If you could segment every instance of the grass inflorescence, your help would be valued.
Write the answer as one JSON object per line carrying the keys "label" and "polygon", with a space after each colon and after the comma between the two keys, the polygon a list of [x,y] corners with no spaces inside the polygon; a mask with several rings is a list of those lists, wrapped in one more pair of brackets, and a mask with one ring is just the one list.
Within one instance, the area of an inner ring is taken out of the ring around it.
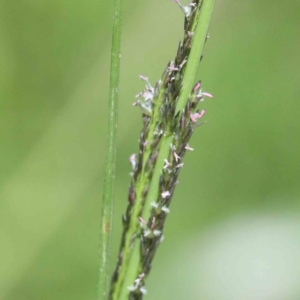
{"label": "grass inflorescence", "polygon": [[[153,87],[146,76],[142,75],[139,78],[145,82],[145,89],[136,96],[137,100],[132,105],[140,107],[142,112],[143,128],[140,135],[139,144],[139,152],[130,156],[130,162],[132,166],[132,178],[129,190],[127,211],[123,216],[123,231],[117,265],[113,275],[110,294],[110,300],[117,300],[125,299],[136,300],[141,299],[146,292],[145,281],[151,269],[152,262],[157,248],[163,239],[163,230],[166,217],[170,211],[169,207],[178,179],[179,173],[184,164],[183,159],[186,152],[194,150],[189,146],[189,140],[196,127],[202,124],[201,120],[205,113],[204,109],[197,109],[198,103],[204,101],[204,97],[212,97],[212,95],[202,91],[200,81],[194,84],[195,71],[201,58],[202,46],[200,53],[193,52],[193,48],[203,45],[208,38],[207,31],[215,0],[194,0],[189,6],[184,6],[177,0],[172,1],[177,2],[184,13],[184,39],[179,44],[175,60],[168,63],[160,80]],[[184,97],[184,91],[189,88],[188,96]],[[196,58],[197,66],[192,65]]]}

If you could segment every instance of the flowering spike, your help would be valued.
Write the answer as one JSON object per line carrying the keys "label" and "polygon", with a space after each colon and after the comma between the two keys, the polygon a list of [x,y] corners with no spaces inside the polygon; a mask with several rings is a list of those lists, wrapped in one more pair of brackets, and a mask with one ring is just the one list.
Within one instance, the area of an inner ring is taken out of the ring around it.
{"label": "flowering spike", "polygon": [[[198,32],[198,24],[202,23],[202,13],[210,1],[194,0],[191,4],[184,6],[179,2],[183,0],[171,0],[177,3],[185,15],[183,40],[179,43],[175,58],[169,62],[160,79],[153,87],[145,75],[138,76],[143,81],[144,89],[135,95],[133,106],[139,106],[142,111],[143,128],[140,135],[139,144],[139,149],[136,156],[132,155],[129,160],[133,169],[128,196],[128,207],[123,219],[123,236],[120,249],[120,258],[124,253],[124,258],[118,261],[112,284],[111,294],[116,295],[116,299],[123,294],[134,300],[141,299],[146,292],[144,278],[149,274],[155,252],[163,238],[164,223],[168,213],[172,195],[178,182],[177,178],[183,165],[184,154],[188,151],[193,151],[189,144],[192,133],[202,120],[198,121],[204,115],[205,110],[197,110],[198,103],[206,97],[212,98],[211,94],[202,91],[202,87],[200,81],[193,86],[193,77],[189,77],[193,73],[186,69],[191,59],[197,61],[202,50],[191,56],[196,37],[194,33]],[[139,256],[134,257],[136,269],[130,276],[131,287],[123,283],[127,271],[126,264],[131,260],[132,250],[137,244],[140,248]],[[206,38],[206,29],[201,35],[201,40]],[[116,290],[116,286],[121,288]]]}

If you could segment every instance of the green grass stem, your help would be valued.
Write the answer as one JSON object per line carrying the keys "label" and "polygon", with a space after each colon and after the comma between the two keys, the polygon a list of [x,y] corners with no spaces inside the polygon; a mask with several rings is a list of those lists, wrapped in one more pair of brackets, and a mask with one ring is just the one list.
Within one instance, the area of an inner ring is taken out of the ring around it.
{"label": "green grass stem", "polygon": [[114,186],[116,163],[117,120],[118,116],[119,79],[120,71],[120,54],[121,32],[121,22],[122,0],[114,0],[113,25],[112,45],[111,54],[111,67],[110,78],[109,99],[108,114],[109,112],[108,123],[107,148],[103,197],[101,215],[100,242],[100,247],[99,251],[100,259],[99,271],[98,290],[98,300],[102,300],[107,299],[110,278],[109,273],[111,250],[112,224],[113,214],[113,208]]}

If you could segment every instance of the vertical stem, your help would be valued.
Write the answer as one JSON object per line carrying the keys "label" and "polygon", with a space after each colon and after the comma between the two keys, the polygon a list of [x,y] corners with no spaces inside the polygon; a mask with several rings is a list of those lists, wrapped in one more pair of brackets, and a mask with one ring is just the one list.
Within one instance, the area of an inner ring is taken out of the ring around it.
{"label": "vertical stem", "polygon": [[106,299],[108,295],[109,279],[109,267],[111,252],[112,222],[113,214],[113,194],[115,174],[116,158],[117,122],[118,110],[119,83],[120,65],[120,53],[121,31],[121,18],[122,0],[114,0],[113,29],[112,41],[111,58],[110,89],[109,87],[109,104],[108,109],[109,113],[108,124],[107,147],[107,152],[105,168],[105,174],[101,217],[100,240],[100,250],[99,248],[100,259],[98,289],[98,300],[102,300]]}

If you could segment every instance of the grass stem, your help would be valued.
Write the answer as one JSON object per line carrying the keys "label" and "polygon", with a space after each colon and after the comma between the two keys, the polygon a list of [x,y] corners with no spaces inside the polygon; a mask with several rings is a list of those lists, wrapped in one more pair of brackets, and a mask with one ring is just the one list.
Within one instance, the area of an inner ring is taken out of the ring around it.
{"label": "grass stem", "polygon": [[100,255],[99,276],[98,285],[98,300],[102,300],[107,299],[108,295],[109,281],[109,270],[111,251],[112,223],[113,213],[114,182],[115,178],[116,160],[117,123],[118,113],[119,82],[120,68],[120,54],[121,32],[121,22],[122,0],[114,0],[113,25],[112,45],[111,54],[111,70],[110,77],[109,100],[108,110],[109,114],[108,122],[107,151],[105,169],[105,174],[101,215],[100,242],[100,247],[99,251]]}

